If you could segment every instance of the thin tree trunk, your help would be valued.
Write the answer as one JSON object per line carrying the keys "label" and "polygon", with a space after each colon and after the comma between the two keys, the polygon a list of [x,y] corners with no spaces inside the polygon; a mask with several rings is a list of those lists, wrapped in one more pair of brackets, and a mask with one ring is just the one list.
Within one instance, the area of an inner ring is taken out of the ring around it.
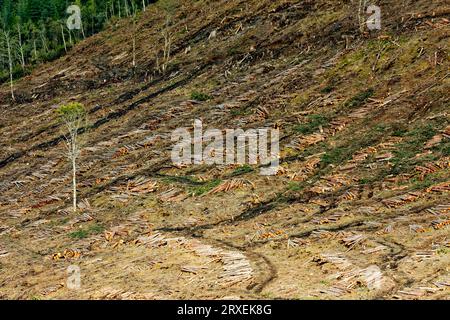
{"label": "thin tree trunk", "polygon": [[61,30],[63,42],[65,50],[66,54],[67,52],[67,47],[65,38],[63,25],[61,25]]}
{"label": "thin tree trunk", "polygon": [[36,62],[37,60],[37,52],[36,43],[36,39],[33,39],[33,49]]}
{"label": "thin tree trunk", "polygon": [[9,36],[8,32],[5,31],[4,34],[6,41],[7,45],[8,57],[9,66],[10,80],[10,87],[12,100],[16,100],[15,99],[13,84],[13,64],[11,50],[11,45]]}
{"label": "thin tree trunk", "polygon": [[[77,194],[76,175],[76,161],[75,146],[75,142],[76,141],[72,140],[72,160],[73,178],[73,211],[76,212],[77,206]],[[74,137],[71,138],[74,139]]]}
{"label": "thin tree trunk", "polygon": [[143,9],[144,13],[146,11],[146,7],[145,0],[142,0]]}
{"label": "thin tree trunk", "polygon": [[133,47],[133,68],[137,67],[136,66],[136,26],[135,17],[133,17],[133,39],[132,43]]}
{"label": "thin tree trunk", "polygon": [[23,49],[22,40],[20,25],[20,24],[17,25],[18,29],[19,45],[20,54],[21,58],[21,62],[22,68],[25,68],[25,61]]}
{"label": "thin tree trunk", "polygon": [[41,30],[40,37],[41,35],[41,40],[43,44],[43,47],[46,53],[48,52],[48,46],[47,48],[46,38],[43,30]]}
{"label": "thin tree trunk", "polygon": [[81,23],[81,30],[83,38],[84,40],[85,38],[84,25],[85,24]]}
{"label": "thin tree trunk", "polygon": [[128,18],[130,15],[128,4],[128,1],[126,0],[124,0],[125,6],[125,12]]}
{"label": "thin tree trunk", "polygon": [[165,29],[163,32],[164,39],[164,43],[163,62],[162,69],[163,73],[165,73],[168,63],[170,59],[171,43],[171,37],[169,29],[169,18],[166,19],[166,24]]}

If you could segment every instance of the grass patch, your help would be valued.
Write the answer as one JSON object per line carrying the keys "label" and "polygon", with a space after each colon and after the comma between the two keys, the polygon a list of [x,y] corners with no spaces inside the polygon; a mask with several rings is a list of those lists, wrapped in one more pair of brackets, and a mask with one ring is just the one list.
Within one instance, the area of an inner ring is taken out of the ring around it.
{"label": "grass patch", "polygon": [[433,148],[433,151],[435,151],[439,153],[443,156],[446,157],[446,156],[450,156],[450,141],[446,141],[448,142],[441,143]]}
{"label": "grass patch", "polygon": [[435,176],[434,178],[432,175],[428,175],[422,180],[415,178],[411,181],[413,184],[411,188],[411,190],[422,190],[428,188],[436,183],[438,181]]}
{"label": "grass patch", "polygon": [[291,182],[288,183],[287,189],[290,191],[294,191],[295,192],[300,191],[305,187],[303,186],[299,183],[291,181]]}
{"label": "grass patch", "polygon": [[82,239],[86,238],[89,234],[87,230],[79,230],[74,232],[73,232],[69,234],[69,237],[73,239]]}
{"label": "grass patch", "polygon": [[201,101],[207,101],[211,99],[212,99],[212,97],[204,93],[198,92],[199,91],[195,91],[191,93],[191,98],[192,100]]}
{"label": "grass patch", "polygon": [[321,161],[324,166],[332,165],[336,165],[340,164],[349,159],[359,150],[370,146],[376,144],[385,134],[385,132],[381,130],[377,130],[377,127],[372,127],[371,129],[365,132],[361,133],[354,132],[354,139],[347,142],[347,144],[342,145],[326,151],[326,153],[322,156]]}
{"label": "grass patch", "polygon": [[359,107],[365,103],[368,99],[374,95],[374,91],[373,87],[359,93],[348,100],[344,103],[344,106],[350,108],[355,108]]}
{"label": "grass patch", "polygon": [[253,172],[254,170],[252,167],[246,164],[240,167],[235,169],[230,175],[232,177],[239,176],[248,173]]}
{"label": "grass patch", "polygon": [[200,181],[197,181],[194,177],[188,176],[175,176],[163,175],[163,176],[162,180],[167,183],[175,183],[179,184],[179,183],[191,185],[202,185],[204,184]]}
{"label": "grass patch", "polygon": [[413,170],[416,165],[425,161],[435,160],[436,155],[425,156],[427,157],[416,158],[416,155],[422,151],[425,143],[437,133],[436,127],[435,129],[431,123],[415,129],[406,134],[404,142],[397,144],[396,149],[394,152],[394,158],[390,161],[394,164],[390,174],[395,174],[395,175],[412,170]]}
{"label": "grass patch", "polygon": [[215,179],[215,180],[210,181],[203,184],[199,186],[193,187],[190,188],[190,193],[194,196],[200,196],[208,192],[217,186],[223,181],[219,179]]}
{"label": "grass patch", "polygon": [[95,224],[93,225],[88,228],[88,232],[91,234],[97,234],[102,233],[105,229],[103,225],[99,224]]}
{"label": "grass patch", "polygon": [[99,224],[94,224],[85,229],[81,229],[76,231],[69,234],[69,237],[73,239],[83,239],[88,237],[89,235],[102,233],[105,229],[104,226],[103,226]]}

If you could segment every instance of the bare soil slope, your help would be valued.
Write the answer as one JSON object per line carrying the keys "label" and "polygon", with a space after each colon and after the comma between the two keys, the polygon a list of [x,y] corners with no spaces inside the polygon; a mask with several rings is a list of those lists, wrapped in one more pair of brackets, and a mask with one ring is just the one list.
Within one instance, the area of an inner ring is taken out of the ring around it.
{"label": "bare soil slope", "polygon": [[[450,7],[446,1],[375,1],[382,9],[382,31],[360,33],[357,14],[359,1],[324,1],[221,0],[217,1],[180,1],[169,30],[173,38],[172,57],[165,74],[156,73],[157,55],[161,56],[165,19],[162,11],[153,5],[139,17],[137,40],[137,68],[132,69],[132,22],[123,19],[76,46],[67,56],[38,68],[33,74],[15,83],[17,101],[10,100],[6,84],[0,90],[0,298],[38,299],[83,298],[101,299],[230,298],[332,299],[343,298],[449,299],[450,294],[450,144],[449,65]],[[182,127],[192,127],[194,119],[201,119],[208,129],[278,127],[281,131],[281,169],[278,176],[263,177],[256,166],[173,166],[170,158],[172,130]],[[83,102],[89,112],[89,123],[81,136],[84,145],[78,175],[80,199],[78,214],[71,213],[70,165],[64,155],[63,130],[54,111],[58,106],[71,101]],[[81,290],[70,290],[66,285],[68,265],[81,267]],[[208,101],[192,101],[193,91],[211,96]]]}

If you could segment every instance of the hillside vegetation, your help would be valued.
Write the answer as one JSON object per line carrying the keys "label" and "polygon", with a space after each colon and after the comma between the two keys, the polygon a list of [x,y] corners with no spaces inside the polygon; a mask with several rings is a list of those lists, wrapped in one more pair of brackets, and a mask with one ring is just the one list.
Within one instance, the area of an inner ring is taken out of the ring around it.
{"label": "hillside vegetation", "polygon": [[[381,7],[382,29],[374,32],[360,26],[359,1],[186,0],[149,5],[134,22],[131,16],[109,22],[104,30],[79,42],[59,59],[37,66],[31,74],[14,82],[15,101],[11,97],[9,83],[0,86],[0,298],[39,299],[216,299],[220,298],[349,299],[449,299],[450,288],[450,105],[449,100],[450,78],[450,7],[447,1],[405,0],[372,1]],[[195,119],[202,119],[204,129],[280,127],[280,169],[277,176],[261,176],[257,165],[173,165],[171,159],[171,132],[180,127],[192,128]],[[73,101],[85,105],[88,120],[78,134],[82,147],[78,165],[78,212],[71,210],[71,165],[65,154],[64,129],[55,110]],[[81,289],[72,291],[66,284],[68,266],[77,265],[81,271]]]}

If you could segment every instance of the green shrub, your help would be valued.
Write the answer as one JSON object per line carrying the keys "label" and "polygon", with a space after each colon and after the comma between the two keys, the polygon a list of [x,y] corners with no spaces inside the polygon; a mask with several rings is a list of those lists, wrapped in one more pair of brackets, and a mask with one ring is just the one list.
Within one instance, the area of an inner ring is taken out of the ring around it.
{"label": "green shrub", "polygon": [[418,159],[415,156],[423,151],[424,144],[434,136],[437,132],[436,128],[434,128],[432,124],[427,124],[427,125],[417,128],[405,134],[405,140],[402,142],[396,145],[396,148],[393,152],[395,157],[390,161],[394,164],[390,174],[398,174],[412,170],[416,165],[424,161],[429,160],[433,160],[434,156]]}
{"label": "green shrub", "polygon": [[190,193],[194,195],[195,196],[199,196],[204,194],[208,192],[217,186],[222,182],[220,179],[216,179],[205,183],[202,185],[190,188]]}
{"label": "green shrub", "polygon": [[354,108],[358,107],[364,104],[369,98],[373,96],[374,92],[375,91],[371,88],[370,88],[365,91],[359,93],[351,98],[344,103],[345,107]]}
{"label": "green shrub", "polygon": [[321,125],[323,127],[329,124],[329,119],[326,117],[322,115],[310,115],[306,118],[308,118],[308,122],[304,124],[301,124],[295,127],[294,130],[302,134],[311,134],[318,130]]}
{"label": "green shrub", "polygon": [[95,224],[85,229],[81,229],[76,231],[69,234],[69,237],[73,239],[83,239],[89,236],[89,235],[102,233],[104,231],[105,227],[99,224]]}
{"label": "green shrub", "polygon": [[251,172],[255,171],[254,170],[251,166],[247,165],[244,165],[240,167],[235,169],[230,175],[231,176],[237,176],[245,174]]}
{"label": "green shrub", "polygon": [[[24,68],[20,65],[15,65],[13,68],[13,80],[16,80],[21,78],[30,74],[32,70],[31,67],[27,66]],[[10,80],[10,75],[8,70],[0,70],[0,84],[4,83]]]}
{"label": "green shrub", "polygon": [[69,234],[69,237],[73,239],[82,239],[87,237],[89,233],[85,230],[79,230],[74,232],[73,232]]}
{"label": "green shrub", "polygon": [[195,91],[191,93],[191,98],[192,100],[201,101],[206,101],[211,99],[212,97],[206,94],[196,91]]}

